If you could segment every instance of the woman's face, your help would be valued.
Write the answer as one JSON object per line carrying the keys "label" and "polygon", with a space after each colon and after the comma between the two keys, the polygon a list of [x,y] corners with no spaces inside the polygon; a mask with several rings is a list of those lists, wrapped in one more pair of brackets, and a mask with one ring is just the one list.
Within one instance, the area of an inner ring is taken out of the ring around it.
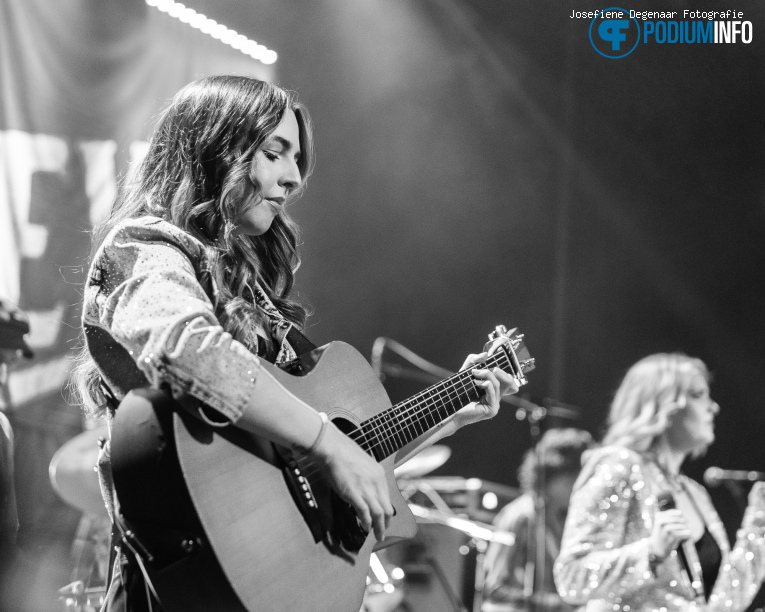
{"label": "woman's face", "polygon": [[279,125],[254,156],[251,174],[261,189],[256,193],[251,189],[246,190],[247,201],[237,221],[237,233],[253,236],[261,235],[268,230],[276,216],[282,211],[288,196],[300,186],[302,181],[298,165],[301,153],[300,148],[300,129],[294,111],[288,109]]}
{"label": "woman's face", "polygon": [[695,373],[692,378],[688,390],[678,398],[679,409],[672,417],[672,421],[667,434],[667,439],[671,447],[677,450],[688,453],[706,448],[714,441],[714,419],[719,411],[719,405],[711,398],[708,384],[702,373]]}

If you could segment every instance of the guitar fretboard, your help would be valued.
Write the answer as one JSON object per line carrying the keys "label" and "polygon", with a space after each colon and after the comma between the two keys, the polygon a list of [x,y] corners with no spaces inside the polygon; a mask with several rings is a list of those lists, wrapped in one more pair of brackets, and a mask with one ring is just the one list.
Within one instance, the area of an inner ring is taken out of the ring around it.
{"label": "guitar fretboard", "polygon": [[351,436],[361,447],[378,461],[381,461],[445,420],[466,405],[479,399],[483,391],[475,383],[472,372],[476,368],[485,368],[492,369],[496,367],[513,374],[514,367],[507,352],[503,350],[499,350],[484,362],[459,372],[361,423],[360,427]]}

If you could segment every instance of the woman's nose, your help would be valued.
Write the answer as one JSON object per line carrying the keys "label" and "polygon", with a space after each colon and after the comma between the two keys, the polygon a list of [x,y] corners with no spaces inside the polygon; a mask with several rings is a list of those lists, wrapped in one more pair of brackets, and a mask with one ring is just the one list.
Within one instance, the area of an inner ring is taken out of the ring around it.
{"label": "woman's nose", "polygon": [[299,188],[302,183],[302,177],[296,161],[290,160],[287,164],[278,183],[290,193]]}

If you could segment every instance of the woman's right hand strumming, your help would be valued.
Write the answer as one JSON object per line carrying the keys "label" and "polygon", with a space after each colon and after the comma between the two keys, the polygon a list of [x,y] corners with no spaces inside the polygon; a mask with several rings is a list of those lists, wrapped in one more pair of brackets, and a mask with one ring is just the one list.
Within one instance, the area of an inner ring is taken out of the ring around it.
{"label": "woman's right hand strumming", "polygon": [[312,454],[318,461],[324,473],[339,496],[351,505],[355,510],[363,529],[368,532],[373,529],[378,542],[382,540],[394,511],[390,498],[385,472],[383,467],[354,442],[333,425],[329,424],[325,433]]}

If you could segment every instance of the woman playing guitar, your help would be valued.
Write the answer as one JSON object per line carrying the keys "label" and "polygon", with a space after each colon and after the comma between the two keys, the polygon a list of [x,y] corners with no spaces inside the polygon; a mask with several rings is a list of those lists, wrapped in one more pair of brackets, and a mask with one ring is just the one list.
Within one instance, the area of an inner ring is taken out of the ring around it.
{"label": "woman playing guitar", "polygon": [[[290,392],[262,365],[263,361],[279,364],[293,360],[307,343],[298,330],[304,326],[307,311],[292,297],[293,275],[298,266],[297,229],[286,210],[301,193],[313,166],[313,136],[309,115],[293,94],[268,83],[244,77],[222,76],[199,80],[184,87],[161,116],[147,154],[121,192],[108,220],[94,232],[92,262],[84,290],[83,332],[85,341],[77,373],[83,404],[90,413],[113,421],[116,405],[131,390],[148,386],[164,390],[210,428],[238,427],[313,460],[336,493],[353,507],[363,530],[382,540],[394,511],[382,466],[319,412]],[[496,415],[501,395],[517,391],[515,380],[501,369],[476,368],[471,375],[483,395],[401,451],[399,461],[467,424]],[[162,610],[143,569],[140,551],[121,539],[105,607],[106,612]],[[118,520],[120,503],[111,484],[107,445],[99,462],[106,505],[114,521]],[[488,353],[468,356],[464,367],[483,362]]]}

